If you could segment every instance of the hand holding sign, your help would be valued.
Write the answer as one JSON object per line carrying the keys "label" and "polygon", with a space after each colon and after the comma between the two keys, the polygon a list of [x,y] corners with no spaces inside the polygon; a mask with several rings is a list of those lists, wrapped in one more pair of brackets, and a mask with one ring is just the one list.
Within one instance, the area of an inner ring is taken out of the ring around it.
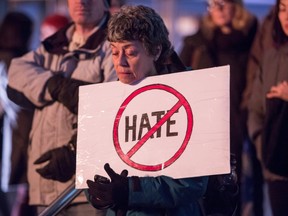
{"label": "hand holding sign", "polygon": [[105,164],[104,167],[105,170],[109,176],[111,180],[110,182],[105,182],[97,181],[97,178],[95,178],[95,181],[87,180],[87,184],[89,188],[88,190],[89,196],[89,200],[93,205],[96,208],[101,209],[114,207],[121,208],[126,207],[128,202],[128,190],[129,192],[128,183],[128,172],[127,170],[123,170],[120,175],[116,173],[115,173],[113,169],[111,169],[109,164]]}

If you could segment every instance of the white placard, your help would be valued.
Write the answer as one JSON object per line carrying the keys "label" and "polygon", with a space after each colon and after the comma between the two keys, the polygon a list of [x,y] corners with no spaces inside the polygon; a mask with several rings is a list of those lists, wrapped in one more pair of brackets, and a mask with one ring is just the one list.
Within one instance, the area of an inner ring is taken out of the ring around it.
{"label": "white placard", "polygon": [[128,170],[130,176],[154,176],[165,175],[178,178],[192,177],[225,173],[230,172],[229,97],[229,66],[222,66],[213,68],[183,72],[146,78],[139,83],[134,85],[123,84],[119,81],[85,86],[80,86],[79,97],[79,104],[76,177],[76,188],[87,188],[86,179],[93,179],[95,174],[102,175],[108,177],[103,167],[106,162],[119,174],[124,168]]}

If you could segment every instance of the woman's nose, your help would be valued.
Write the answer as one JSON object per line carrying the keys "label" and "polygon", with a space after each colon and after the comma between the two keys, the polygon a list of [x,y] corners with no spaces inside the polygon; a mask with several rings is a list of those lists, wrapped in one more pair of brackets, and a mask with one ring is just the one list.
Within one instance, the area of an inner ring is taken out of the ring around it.
{"label": "woman's nose", "polygon": [[125,66],[129,65],[128,64],[127,61],[125,54],[121,53],[119,56],[118,61],[118,65]]}

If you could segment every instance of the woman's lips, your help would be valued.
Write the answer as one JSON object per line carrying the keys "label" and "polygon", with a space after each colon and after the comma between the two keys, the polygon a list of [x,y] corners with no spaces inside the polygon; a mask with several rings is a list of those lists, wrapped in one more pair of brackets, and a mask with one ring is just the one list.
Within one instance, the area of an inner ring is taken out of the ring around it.
{"label": "woman's lips", "polygon": [[118,71],[118,74],[125,75],[130,75],[131,73],[127,71]]}

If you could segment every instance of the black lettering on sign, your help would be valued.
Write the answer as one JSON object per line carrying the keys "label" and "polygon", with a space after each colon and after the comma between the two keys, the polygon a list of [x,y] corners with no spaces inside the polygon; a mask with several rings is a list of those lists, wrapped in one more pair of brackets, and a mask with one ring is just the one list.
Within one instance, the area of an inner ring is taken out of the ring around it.
{"label": "black lettering on sign", "polygon": [[[165,113],[165,111],[160,111],[156,112],[152,112],[152,116],[156,116],[156,121],[159,122],[161,118],[162,118]],[[157,138],[161,137],[161,127],[157,130],[156,135]]]}
{"label": "black lettering on sign", "polygon": [[125,123],[126,127],[124,128],[126,128],[125,133],[125,142],[128,142],[129,138],[129,130],[132,130],[132,141],[135,141],[136,139],[136,124],[137,116],[135,115],[133,115],[132,125],[130,127],[129,124],[129,116],[126,116],[125,119]]}
{"label": "black lettering on sign", "polygon": [[[132,117],[132,121],[130,124],[130,116],[125,116],[125,142],[129,142],[129,132],[133,133],[132,134],[132,141],[136,141],[136,136],[139,141],[154,125],[151,126],[148,114],[146,113],[145,113],[141,115],[140,121],[138,124],[137,119],[137,115],[133,115]],[[167,137],[178,136],[178,132],[172,131],[172,126],[176,124],[176,120],[171,119],[171,117],[170,117],[165,124],[166,124],[166,133],[164,133]],[[165,115],[165,111],[156,111],[151,113],[151,117],[155,118],[156,116],[156,122],[159,122],[164,115]],[[159,128],[156,132],[156,138],[161,138],[162,134],[161,127],[159,127]],[[150,138],[154,138],[154,133],[153,135],[152,134]],[[178,109],[177,111],[174,113],[178,113]],[[137,133],[138,131],[138,135],[137,137]]]}
{"label": "black lettering on sign", "polygon": [[[143,129],[145,129],[146,127],[147,131],[151,130],[151,126],[149,120],[148,115],[149,114],[145,113],[143,114],[142,115],[140,125],[138,136],[138,140],[140,140],[142,136]],[[153,134],[151,137],[152,138],[154,138]]]}
{"label": "black lettering on sign", "polygon": [[[169,137],[174,136],[178,136],[178,132],[172,132],[170,131],[171,127],[169,126],[177,124],[176,123],[176,121],[175,120],[171,120],[171,116],[167,121],[166,128],[166,136]],[[176,111],[174,112],[177,113],[178,113],[179,110],[178,110]]]}

